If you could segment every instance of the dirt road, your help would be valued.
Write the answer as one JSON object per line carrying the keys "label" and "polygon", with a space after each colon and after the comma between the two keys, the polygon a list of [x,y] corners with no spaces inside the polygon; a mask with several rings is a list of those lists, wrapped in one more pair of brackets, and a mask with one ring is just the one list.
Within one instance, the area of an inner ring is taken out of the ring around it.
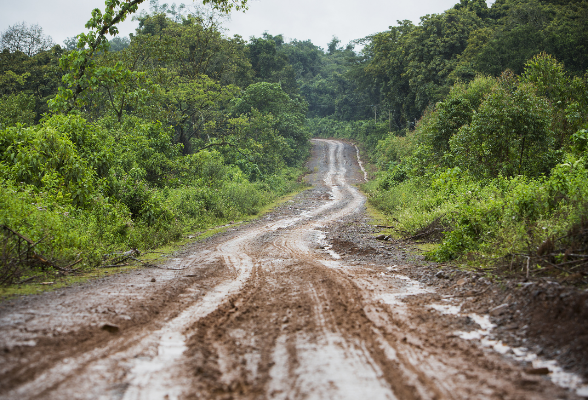
{"label": "dirt road", "polygon": [[327,140],[315,140],[310,167],[314,172],[309,178],[314,187],[253,223],[187,247],[159,268],[143,269],[78,286],[3,303],[0,316],[0,398],[5,399],[499,399],[575,399],[576,392],[560,388],[527,361],[498,352],[500,343],[490,341],[491,322],[485,315],[459,313],[462,300],[443,294],[409,277],[414,256],[403,248],[386,248],[373,238],[364,211],[365,198],[353,185],[364,180],[353,145]]}

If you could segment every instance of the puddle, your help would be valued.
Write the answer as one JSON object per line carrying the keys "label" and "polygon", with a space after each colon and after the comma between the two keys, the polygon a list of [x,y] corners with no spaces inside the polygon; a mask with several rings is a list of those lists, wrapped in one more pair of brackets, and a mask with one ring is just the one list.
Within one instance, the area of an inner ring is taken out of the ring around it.
{"label": "puddle", "polygon": [[420,294],[431,293],[432,291],[424,287],[420,282],[413,280],[407,276],[396,274],[392,274],[391,277],[397,279],[401,280],[403,287],[397,288],[393,288],[400,291],[399,292],[393,293],[384,293],[379,295],[379,298],[387,304],[392,305],[405,307],[407,305],[400,300],[408,296],[416,295]]}
{"label": "puddle", "polygon": [[319,260],[322,264],[329,268],[336,269],[342,269],[349,268],[338,261],[336,260]]}
{"label": "puddle", "polygon": [[272,231],[274,231],[280,229],[284,229],[289,227],[295,224],[304,218],[301,215],[300,217],[296,217],[287,219],[283,219],[273,224],[268,225],[268,229]]}
{"label": "puddle", "polygon": [[341,256],[333,250],[330,249],[331,246],[329,246],[325,248],[325,250],[333,259],[337,260],[341,259]]}
{"label": "puddle", "polygon": [[458,315],[461,309],[461,305],[457,306],[450,305],[434,304],[429,306],[429,307],[434,309],[446,315]]}
{"label": "puddle", "polygon": [[328,245],[326,241],[326,233],[322,231],[318,230],[313,230],[317,235],[317,242],[324,247],[321,248],[326,252],[335,260],[339,260],[341,259],[341,255],[340,255],[332,249],[332,245]]}
{"label": "puddle", "polygon": [[366,171],[363,166],[363,164],[360,157],[360,153],[358,147],[355,145],[356,152],[357,156],[357,160],[360,168],[364,175],[364,179],[367,183],[368,179],[368,176]]}
{"label": "puddle", "polygon": [[[581,377],[576,374],[564,371],[555,360],[549,360],[541,359],[537,354],[530,352],[525,347],[513,348],[502,343],[502,341],[489,338],[491,331],[496,325],[491,323],[488,315],[483,316],[473,313],[467,315],[471,318],[479,325],[481,329],[475,331],[467,332],[458,331],[454,333],[459,337],[466,340],[480,340],[481,346],[493,349],[498,353],[514,359],[518,361],[531,363],[533,368],[547,368],[550,372],[548,376],[553,383],[561,387],[574,392],[581,397],[588,397],[588,386],[583,381]],[[443,313],[443,310],[448,306],[436,305],[430,306]],[[454,314],[459,316],[459,313]]]}

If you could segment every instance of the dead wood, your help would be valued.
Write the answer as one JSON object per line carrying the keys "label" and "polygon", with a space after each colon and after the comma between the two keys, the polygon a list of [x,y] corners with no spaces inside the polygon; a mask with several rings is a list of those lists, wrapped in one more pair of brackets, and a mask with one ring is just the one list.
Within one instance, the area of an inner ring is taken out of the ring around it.
{"label": "dead wood", "polygon": [[125,263],[121,264],[105,265],[104,265],[97,267],[100,268],[113,268],[122,267],[130,265],[129,263]]}
{"label": "dead wood", "polygon": [[443,236],[443,231],[444,233],[450,229],[442,223],[442,219],[443,219],[445,215],[441,215],[436,218],[430,223],[426,226],[416,231],[416,233],[410,236],[404,237],[403,240],[421,240],[426,239],[432,242],[435,242],[441,240]]}
{"label": "dead wood", "polygon": [[10,284],[16,281],[24,272],[28,268],[35,267],[39,267],[44,270],[56,270],[66,274],[71,271],[71,267],[82,261],[80,259],[65,267],[61,267],[40,252],[35,250],[36,246],[51,236],[47,235],[36,241],[32,240],[26,236],[5,225],[0,225],[0,230],[3,234],[2,247],[0,257],[0,284]]}

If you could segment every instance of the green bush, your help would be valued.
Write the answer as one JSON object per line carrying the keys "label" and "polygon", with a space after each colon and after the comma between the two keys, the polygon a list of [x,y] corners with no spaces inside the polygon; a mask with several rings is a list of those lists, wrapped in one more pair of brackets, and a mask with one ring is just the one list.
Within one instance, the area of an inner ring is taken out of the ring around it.
{"label": "green bush", "polygon": [[[455,204],[450,222],[453,228],[445,237],[440,247],[429,255],[436,261],[447,261],[473,252],[496,258],[510,254],[533,253],[542,242],[551,237],[561,237],[575,224],[580,222],[585,213],[586,196],[588,196],[588,171],[584,166],[583,160],[569,159],[568,162],[557,165],[551,172],[549,178],[532,178],[518,177],[510,178],[500,177],[485,184],[478,183],[477,190],[468,197],[458,196],[452,200]],[[464,183],[458,187],[460,192],[472,186]]]}
{"label": "green bush", "polygon": [[128,229],[132,229],[132,222],[125,208],[110,204],[102,199],[95,199],[92,207],[85,210],[76,208],[70,205],[57,203],[54,198],[43,192],[39,193],[34,187],[25,185],[17,186],[4,180],[0,185],[0,223],[38,243],[33,250],[47,257],[52,262],[62,267],[82,257],[83,261],[81,265],[92,266],[100,262],[100,256],[112,249],[116,249],[126,246]]}
{"label": "green bush", "polygon": [[80,155],[75,146],[68,136],[50,126],[41,125],[32,127],[12,127],[0,132],[0,148],[4,150],[0,154],[0,160],[6,167],[1,170],[3,174],[0,178],[16,183],[22,183],[33,186],[40,192],[44,191],[62,202],[70,202],[76,206],[85,207],[90,205],[92,197],[96,195],[97,182],[95,172],[84,158]]}
{"label": "green bush", "polygon": [[35,112],[35,96],[23,93],[19,93],[17,94],[8,94],[0,97],[0,130],[17,124],[30,125],[34,123],[36,115]]}
{"label": "green bush", "polygon": [[460,128],[459,132],[449,140],[455,164],[470,171],[477,178],[493,178],[500,175],[507,176],[523,175],[536,176],[546,173],[555,165],[559,155],[555,142],[553,133],[550,128],[551,108],[547,100],[535,94],[535,89],[532,85],[524,84],[517,85],[515,77],[506,72],[491,93],[486,97],[473,117],[471,123]]}

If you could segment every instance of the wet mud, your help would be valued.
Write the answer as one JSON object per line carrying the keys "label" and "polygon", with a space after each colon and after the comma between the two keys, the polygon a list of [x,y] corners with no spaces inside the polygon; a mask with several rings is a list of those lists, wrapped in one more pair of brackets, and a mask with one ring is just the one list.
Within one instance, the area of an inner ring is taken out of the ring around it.
{"label": "wet mud", "polygon": [[582,382],[562,387],[540,368],[529,368],[533,361],[508,356],[492,339],[493,320],[464,306],[463,298],[444,290],[437,277],[426,284],[431,269],[404,244],[393,245],[377,242],[365,213],[365,199],[355,186],[365,179],[354,145],[332,140],[314,140],[307,180],[314,186],[259,220],[189,246],[161,266],[109,277],[55,292],[5,302],[0,309],[0,399],[462,399],[580,399]]}

